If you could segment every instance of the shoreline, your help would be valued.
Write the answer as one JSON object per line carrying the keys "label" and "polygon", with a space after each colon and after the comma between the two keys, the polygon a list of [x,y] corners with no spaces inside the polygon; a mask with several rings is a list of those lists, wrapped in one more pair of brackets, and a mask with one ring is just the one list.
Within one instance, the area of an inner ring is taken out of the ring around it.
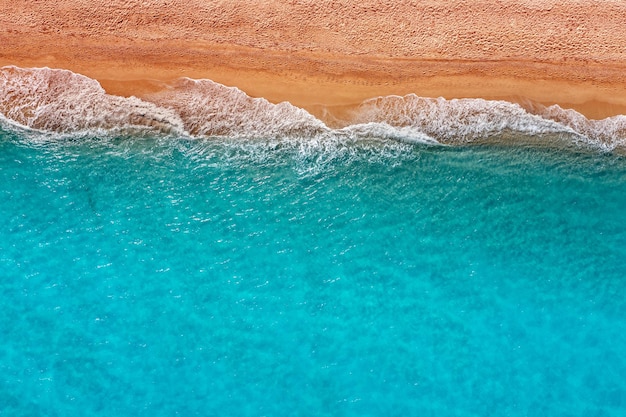
{"label": "shoreline", "polygon": [[[362,1],[366,5],[372,3],[374,9],[355,9],[347,2],[338,4],[339,10],[301,16],[300,2],[310,7],[312,1],[286,2],[267,0],[255,10],[241,0],[232,0],[231,9],[193,10],[200,4],[152,0],[147,3],[127,4],[117,0],[93,7],[93,13],[85,14],[88,7],[80,0],[64,0],[57,6],[46,6],[31,0],[16,0],[0,13],[0,21],[5,27],[0,34],[0,66],[45,67],[67,69],[97,80],[109,94],[136,97],[166,87],[168,83],[178,78],[209,79],[228,86],[235,86],[253,97],[262,97],[272,102],[287,101],[316,115],[329,110],[355,106],[367,99],[380,96],[415,94],[422,97],[477,98],[546,105],[557,104],[564,108],[572,108],[593,120],[626,113],[626,48],[620,41],[626,37],[626,25],[615,26],[623,20],[613,14],[626,8],[618,2],[589,0],[585,4],[572,0],[545,8],[540,1],[528,0],[523,7],[509,0],[486,0],[482,8],[459,0],[449,2],[448,17],[425,2],[398,1],[385,9],[383,2]],[[407,40],[394,33],[396,18],[410,12],[419,17],[417,24],[436,18],[435,24],[444,28],[442,34],[425,36],[408,25]],[[528,31],[564,22],[570,25],[548,35]],[[149,12],[164,19],[133,27],[131,18],[140,19]],[[202,18],[224,19],[227,23],[212,27],[206,25],[206,20],[191,19],[196,12]],[[300,30],[289,22],[296,18],[304,28]],[[127,13],[123,20],[117,19],[120,9]],[[505,26],[500,23],[508,19],[517,23]],[[345,25],[339,30],[332,30],[337,23]],[[376,38],[371,34],[386,34],[386,38]],[[163,8],[155,11],[151,7],[162,4]],[[362,20],[348,20],[353,15]],[[263,24],[264,32],[255,27]],[[362,36],[370,42],[359,41]]]}
{"label": "shoreline", "polygon": [[[234,68],[230,66],[213,66],[209,68],[189,67],[183,69],[148,64],[144,62],[134,63],[124,67],[115,62],[101,62],[91,67],[58,59],[8,60],[0,58],[0,66],[13,65],[24,68],[45,67],[68,70],[97,80],[108,94],[126,97],[135,96],[141,98],[144,94],[166,89],[169,83],[183,77],[195,79],[208,79],[227,86],[236,87],[252,97],[262,97],[273,103],[286,101],[317,116],[325,112],[355,107],[365,100],[381,96],[414,94],[423,97],[442,97],[446,99],[479,98],[490,100],[503,100],[524,105],[540,104],[546,106],[557,104],[563,108],[571,108],[591,119],[602,119],[613,116],[626,114],[626,85],[608,80],[603,82],[596,79],[578,80],[557,76],[546,78],[545,68],[560,66],[546,63],[506,62],[476,63],[472,62],[426,62],[417,60],[405,62],[403,66],[427,66],[434,74],[403,78],[386,74],[361,72],[354,75],[337,75],[324,72],[313,73],[296,69],[277,71],[264,68]],[[616,65],[613,71],[626,74],[626,66]],[[524,66],[527,71],[523,78],[516,75]],[[540,67],[535,73],[528,71],[529,66]],[[450,66],[454,66],[454,74],[445,74]]]}

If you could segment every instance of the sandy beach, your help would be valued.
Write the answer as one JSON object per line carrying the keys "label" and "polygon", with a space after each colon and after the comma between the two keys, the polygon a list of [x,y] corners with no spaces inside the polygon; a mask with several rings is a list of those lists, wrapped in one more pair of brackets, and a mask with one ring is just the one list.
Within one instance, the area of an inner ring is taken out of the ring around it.
{"label": "sandy beach", "polygon": [[558,2],[531,0],[438,1],[374,0],[328,2],[305,0],[224,1],[180,0],[112,1],[62,0],[55,2],[15,0],[0,4],[0,66],[65,68],[98,80],[110,94],[130,96],[165,88],[167,83],[179,77],[206,78],[241,89],[253,97],[265,97],[272,102],[287,101],[318,114],[324,106],[338,111],[373,96],[414,93],[421,96],[453,98],[476,97],[558,105],[576,109],[592,119],[626,113],[626,3],[616,0],[569,0]]}

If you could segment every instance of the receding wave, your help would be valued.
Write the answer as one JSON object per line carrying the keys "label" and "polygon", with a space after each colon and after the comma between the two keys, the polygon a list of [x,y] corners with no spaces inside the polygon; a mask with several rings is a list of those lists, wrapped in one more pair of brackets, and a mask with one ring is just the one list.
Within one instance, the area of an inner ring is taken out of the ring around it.
{"label": "receding wave", "polygon": [[43,132],[68,133],[82,133],[94,130],[117,133],[156,132],[180,134],[184,132],[183,122],[175,112],[134,97],[126,98],[107,94],[97,81],[66,70],[38,69],[25,69],[14,67],[5,67],[0,70],[0,112],[5,119],[18,125]]}
{"label": "receding wave", "polygon": [[143,96],[143,99],[177,114],[182,119],[185,130],[191,135],[203,137],[216,136],[242,137],[249,136],[310,136],[320,134],[329,129],[323,123],[304,110],[285,102],[273,104],[262,98],[252,98],[239,89],[222,85],[209,80],[194,80],[183,77],[164,90]]}
{"label": "receding wave", "polygon": [[477,99],[461,99],[425,98],[414,95],[377,97],[367,100],[346,113],[341,120],[334,120],[333,128],[306,111],[286,102],[274,104],[262,98],[252,98],[237,88],[229,87],[207,80],[179,79],[160,91],[127,98],[107,94],[97,81],[70,71],[45,68],[26,69],[11,66],[0,68],[0,117],[3,125],[17,127],[39,134],[53,135],[106,134],[127,134],[170,135],[197,138],[286,138],[312,141],[373,138],[432,144],[456,145],[478,143],[505,137],[520,138],[528,137],[554,139],[611,150],[626,147],[626,116],[616,116],[601,120],[590,120],[574,110],[563,109],[556,105],[548,107],[533,105],[523,107],[515,103]]}

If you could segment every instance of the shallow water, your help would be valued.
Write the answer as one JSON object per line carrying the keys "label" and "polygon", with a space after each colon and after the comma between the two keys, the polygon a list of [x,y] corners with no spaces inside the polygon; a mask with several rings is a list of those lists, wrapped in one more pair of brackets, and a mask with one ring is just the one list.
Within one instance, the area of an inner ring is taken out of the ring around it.
{"label": "shallow water", "polygon": [[246,416],[355,416],[408,415],[432,416],[621,415],[626,407],[626,280],[626,222],[626,158],[611,153],[532,146],[496,146],[450,147],[413,145],[384,140],[356,141],[313,141],[145,138],[83,138],[72,141],[35,142],[24,135],[2,132],[0,142],[0,270],[3,312],[0,318],[0,415],[101,416],[219,415]]}

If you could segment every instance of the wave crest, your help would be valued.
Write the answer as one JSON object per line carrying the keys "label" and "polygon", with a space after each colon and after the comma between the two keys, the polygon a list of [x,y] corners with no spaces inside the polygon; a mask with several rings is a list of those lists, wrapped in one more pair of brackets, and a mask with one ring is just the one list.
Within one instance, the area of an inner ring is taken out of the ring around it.
{"label": "wave crest", "polygon": [[237,88],[229,87],[207,80],[179,79],[160,91],[137,97],[126,98],[107,94],[97,81],[69,71],[45,68],[29,69],[6,67],[0,69],[0,114],[5,122],[42,132],[68,134],[98,133],[125,134],[147,133],[191,137],[270,138],[308,140],[314,141],[373,138],[398,140],[418,143],[455,145],[482,142],[503,135],[516,138],[533,137],[559,137],[574,143],[590,145],[604,149],[626,148],[626,116],[616,116],[601,120],[589,120],[580,113],[554,105],[549,107],[530,105],[523,107],[515,103],[477,99],[460,99],[426,98],[413,95],[380,97],[367,100],[353,109],[341,124],[341,128],[332,129],[306,111],[286,102],[274,104],[262,98],[252,98]]}
{"label": "wave crest", "polygon": [[386,123],[395,128],[419,132],[436,139],[440,142],[452,144],[470,143],[482,138],[499,134],[506,131],[532,135],[556,133],[575,133],[571,130],[556,122],[527,112],[517,104],[501,101],[492,101],[481,99],[458,99],[448,100],[441,98],[425,98],[411,94],[406,96],[390,96],[371,99],[364,102],[357,108],[351,121],[353,123]]}

